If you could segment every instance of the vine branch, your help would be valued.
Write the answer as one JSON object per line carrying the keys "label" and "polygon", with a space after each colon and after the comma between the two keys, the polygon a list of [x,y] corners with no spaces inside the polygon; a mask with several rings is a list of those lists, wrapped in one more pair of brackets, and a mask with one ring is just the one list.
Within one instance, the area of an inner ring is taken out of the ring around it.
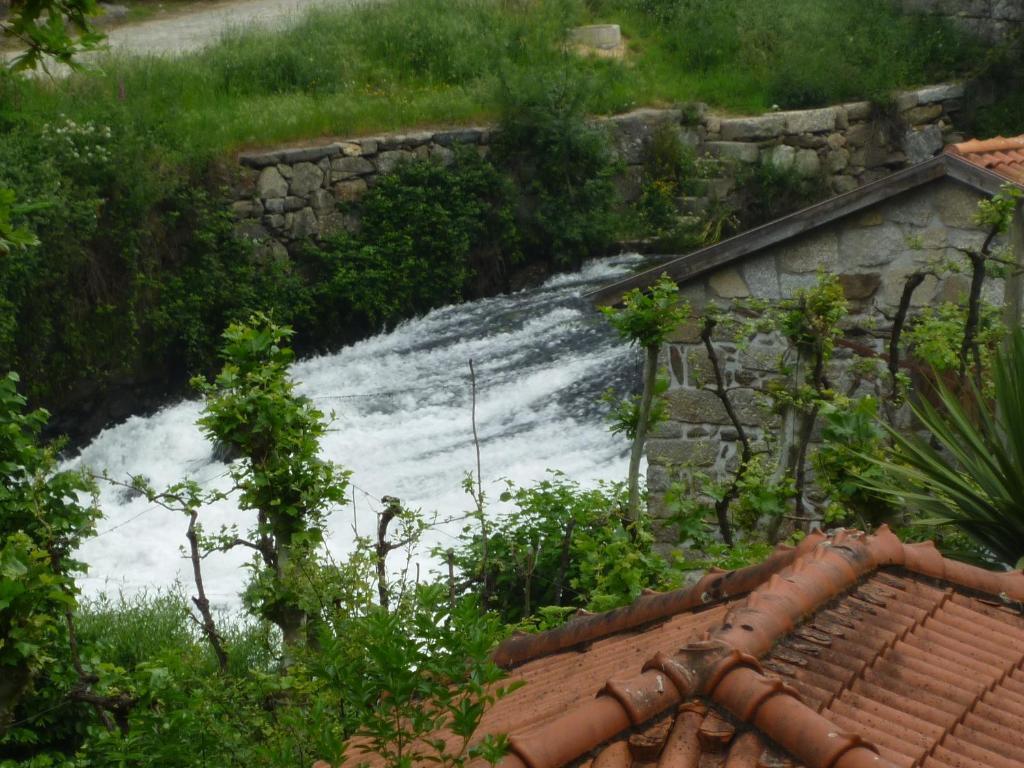
{"label": "vine branch", "polygon": [[741,448],[740,462],[729,487],[723,496],[715,502],[715,509],[719,527],[726,544],[731,547],[733,542],[729,513],[729,507],[738,496],[740,491],[739,485],[743,478],[753,454],[749,438],[735,409],[726,386],[719,359],[711,339],[712,333],[718,321],[712,316],[705,316],[700,335],[711,364],[715,382],[715,392],[736,432]]}

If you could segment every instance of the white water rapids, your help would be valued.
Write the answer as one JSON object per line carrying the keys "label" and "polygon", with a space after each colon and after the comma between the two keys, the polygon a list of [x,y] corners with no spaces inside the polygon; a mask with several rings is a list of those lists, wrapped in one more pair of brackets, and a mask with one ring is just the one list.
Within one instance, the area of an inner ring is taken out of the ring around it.
{"label": "white water rapids", "polygon": [[[501,513],[497,498],[504,477],[524,485],[543,478],[550,467],[588,486],[599,479],[624,479],[628,444],[622,436],[609,434],[599,396],[609,385],[627,391],[636,375],[636,356],[580,294],[628,272],[641,261],[637,255],[590,262],[581,272],[553,277],[540,288],[435,310],[394,330],[327,355],[298,362],[292,372],[300,391],[336,418],[321,447],[324,456],[351,470],[354,502],[332,514],[328,547],[342,557],[352,543],[354,524],[361,535],[375,536],[376,514],[382,495],[398,496],[406,505],[446,519],[460,517],[473,506],[461,488],[462,478],[475,467],[468,363],[472,358],[477,374],[477,419],[485,490],[493,514]],[[81,582],[87,595],[165,588],[179,581],[191,588],[190,568],[181,553],[187,519],[108,485],[102,489],[99,531],[78,553],[91,569]],[[198,401],[185,401],[105,430],[66,466],[88,468],[122,479],[141,473],[157,490],[188,477],[210,488],[228,488],[227,467],[213,458],[211,446],[194,425],[202,407]],[[245,578],[246,551],[213,554],[204,561],[204,577],[211,599],[225,605],[233,604]],[[207,532],[235,522],[243,532],[251,521],[228,500],[201,512]],[[426,535],[424,553],[434,544],[448,545],[466,522],[454,521],[438,525]]]}

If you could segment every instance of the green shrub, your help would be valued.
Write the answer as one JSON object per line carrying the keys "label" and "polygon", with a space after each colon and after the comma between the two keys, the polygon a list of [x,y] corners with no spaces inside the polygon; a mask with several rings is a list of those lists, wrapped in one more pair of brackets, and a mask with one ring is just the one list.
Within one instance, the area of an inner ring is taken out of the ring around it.
{"label": "green shrub", "polygon": [[602,253],[610,244],[616,227],[613,211],[617,197],[612,178],[616,168],[606,132],[586,122],[587,83],[577,77],[568,68],[554,76],[515,80],[504,89],[500,132],[494,141],[497,158],[513,171],[525,195],[521,224],[526,252],[561,266],[578,265],[586,258]]}
{"label": "green shrub", "polygon": [[75,558],[75,552],[95,531],[95,521],[101,513],[95,506],[78,501],[94,491],[93,483],[80,471],[58,471],[57,445],[46,445],[39,439],[48,417],[45,411],[27,409],[26,398],[17,392],[18,377],[12,371],[0,377],[0,471],[4,477],[0,492],[0,763],[8,755],[21,756],[37,750],[36,718],[53,731],[47,738],[63,740],[76,726],[64,724],[55,710],[72,702],[63,701],[64,693],[76,682],[81,685],[85,667],[92,671],[95,665],[86,659],[79,672],[70,648],[71,622],[78,595],[77,577],[87,566]]}
{"label": "green shrub", "polygon": [[680,215],[677,200],[678,196],[677,187],[669,180],[657,179],[644,186],[637,204],[637,209],[642,225],[646,231],[659,235],[668,232],[679,223]]}
{"label": "green shrub", "polygon": [[517,487],[510,481],[500,499],[514,504],[513,511],[490,526],[485,549],[478,531],[466,529],[453,558],[470,587],[485,594],[487,607],[497,611],[510,624],[526,619],[545,606],[574,606],[603,611],[632,601],[647,587],[670,584],[674,579],[666,561],[651,551],[653,539],[644,521],[627,524],[625,518],[626,494],[624,484],[604,484],[595,489],[586,490],[560,472],[551,472],[551,477],[528,487]]}
{"label": "green shrub", "polygon": [[684,252],[719,241],[723,233],[737,226],[733,210],[724,202],[714,199],[707,199],[705,207],[684,214],[681,209],[682,197],[698,197],[708,193],[708,180],[722,173],[722,162],[710,157],[697,157],[693,148],[683,142],[678,128],[669,124],[662,124],[653,132],[644,154],[644,186],[635,207],[638,223],[644,236],[656,237],[656,247],[663,252]]}
{"label": "green shrub", "polygon": [[[699,164],[694,148],[684,143],[677,127],[666,122],[657,127],[651,136],[644,154],[644,171],[647,178],[652,181],[672,182],[678,194],[687,195],[700,195],[706,191],[708,170]],[[707,161],[702,159],[701,163],[707,166]]]}
{"label": "green shrub", "polygon": [[809,177],[801,176],[794,168],[781,166],[768,159],[763,159],[760,163],[740,170],[737,174],[737,182],[742,191],[745,204],[740,213],[744,225],[748,227],[776,219],[827,197],[829,193],[824,176],[820,175]]}
{"label": "green shrub", "polygon": [[[914,357],[938,374],[956,372],[960,364],[960,353],[968,311],[966,306],[959,303],[946,302],[937,306],[923,308],[906,331],[905,338]],[[983,371],[990,371],[1005,330],[1001,320],[1001,308],[985,302],[981,303],[977,339]]]}
{"label": "green shrub", "polygon": [[253,249],[252,243],[238,237],[225,199],[200,188],[176,193],[166,204],[167,218],[175,223],[174,240],[166,245],[168,252],[152,287],[153,299],[142,319],[141,334],[149,365],[158,368],[170,363],[182,378],[190,374],[209,372],[216,366],[223,330],[231,324],[248,318],[252,313],[262,311],[272,314],[276,320],[307,330],[316,316],[314,287],[297,264],[286,256],[267,255]]}
{"label": "green shrub", "polygon": [[9,323],[0,323],[0,357],[24,376],[26,394],[35,402],[53,407],[87,391],[101,392],[112,383],[128,380],[184,380],[188,373],[206,371],[214,365],[219,336],[225,325],[259,309],[274,310],[283,322],[301,318],[309,301],[303,283],[286,262],[259,262],[249,245],[235,237],[225,197],[205,191],[203,181],[180,168],[168,170],[152,152],[154,137],[108,115],[106,120],[81,123],[62,117],[39,126],[17,123],[0,136],[0,187],[14,188],[26,210],[14,219],[39,239],[39,246],[17,249],[0,261],[0,304],[9,307]]}
{"label": "green shrub", "polygon": [[[138,312],[147,296],[146,274],[151,256],[143,223],[159,197],[159,175],[146,166],[143,146],[145,138],[109,122],[76,122],[67,117],[38,126],[14,125],[0,135],[0,185],[17,190],[19,200],[32,206],[19,220],[42,241],[39,247],[23,249],[0,261],[0,297],[11,306],[14,324],[0,341],[0,356],[25,376],[27,394],[34,400],[52,404],[77,377],[100,377],[125,370],[136,352]],[[163,178],[164,183],[176,185],[175,178]]]}
{"label": "green shrub", "polygon": [[520,257],[513,219],[512,193],[508,180],[470,147],[457,153],[454,163],[447,167],[433,160],[414,160],[399,165],[393,173],[383,176],[361,202],[359,232],[335,236],[321,247],[311,248],[305,257],[315,271],[324,277],[316,305],[342,313],[335,322],[357,323],[374,330],[465,297],[475,280],[490,274],[504,277]]}
{"label": "green shrub", "polygon": [[1000,98],[990,106],[979,109],[974,124],[975,135],[979,137],[1009,136],[1018,135],[1024,122],[1024,92],[1018,88]]}

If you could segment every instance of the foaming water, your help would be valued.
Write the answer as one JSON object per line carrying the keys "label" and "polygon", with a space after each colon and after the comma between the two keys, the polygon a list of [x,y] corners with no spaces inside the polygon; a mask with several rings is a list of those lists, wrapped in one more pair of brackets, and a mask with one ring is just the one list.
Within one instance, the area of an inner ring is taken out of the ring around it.
{"label": "foaming water", "polygon": [[[465,474],[475,468],[469,363],[473,359],[477,377],[476,417],[485,490],[498,514],[497,496],[504,477],[523,485],[542,478],[547,469],[558,469],[584,484],[625,476],[627,443],[608,431],[599,397],[606,388],[629,389],[636,375],[635,356],[580,293],[628,272],[640,262],[639,256],[622,256],[590,263],[578,273],[555,276],[538,289],[439,309],[394,330],[327,355],[298,362],[292,369],[300,390],[335,419],[321,446],[324,456],[353,471],[353,502],[331,515],[329,548],[340,556],[350,548],[354,534],[373,535],[380,496],[392,495],[443,520],[427,534],[424,549],[453,542],[472,503],[460,487]],[[85,544],[79,554],[91,569],[81,583],[88,594],[164,587],[190,578],[182,553],[186,519],[113,487],[102,488],[99,535]],[[150,417],[136,417],[104,431],[67,466],[85,466],[119,479],[141,473],[158,489],[189,477],[209,488],[228,489],[227,466],[218,461],[195,425],[202,404],[189,401],[166,407]],[[232,605],[243,582],[246,552],[212,553],[204,563],[204,577],[212,600]],[[244,532],[250,520],[228,499],[201,512],[207,532],[235,523]]]}

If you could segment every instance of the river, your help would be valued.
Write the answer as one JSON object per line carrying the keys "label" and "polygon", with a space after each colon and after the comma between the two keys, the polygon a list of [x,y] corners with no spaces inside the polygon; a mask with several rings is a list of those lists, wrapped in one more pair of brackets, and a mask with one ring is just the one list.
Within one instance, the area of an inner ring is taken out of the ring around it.
{"label": "river", "polygon": [[[610,386],[622,393],[634,387],[638,374],[636,353],[614,335],[607,322],[580,294],[632,271],[642,260],[640,256],[621,256],[592,262],[576,273],[555,276],[538,288],[444,308],[331,354],[302,360],[292,367],[299,390],[335,419],[322,444],[323,455],[352,471],[352,503],[331,514],[328,548],[341,558],[351,546],[354,534],[373,536],[382,495],[397,496],[408,506],[437,514],[440,522],[429,531],[417,559],[426,569],[432,565],[424,553],[433,545],[452,543],[473,503],[460,487],[464,475],[475,467],[469,362],[473,359],[477,377],[476,419],[489,514],[501,514],[498,498],[505,477],[521,485],[542,479],[550,468],[590,486],[599,479],[624,479],[627,466],[627,441],[608,432],[600,396]],[[107,484],[101,491],[102,518],[96,536],[84,544],[78,555],[91,567],[81,582],[86,595],[130,593],[169,587],[179,580],[190,590],[190,572],[182,553],[187,519]],[[195,424],[202,407],[199,401],[184,401],[106,429],[65,465],[107,472],[115,479],[141,473],[158,489],[188,477],[210,488],[228,489],[227,467],[218,460]],[[204,578],[212,601],[234,606],[245,576],[246,552],[213,553],[204,561]],[[207,532],[234,524],[245,530],[248,518],[228,499],[202,511]]]}

